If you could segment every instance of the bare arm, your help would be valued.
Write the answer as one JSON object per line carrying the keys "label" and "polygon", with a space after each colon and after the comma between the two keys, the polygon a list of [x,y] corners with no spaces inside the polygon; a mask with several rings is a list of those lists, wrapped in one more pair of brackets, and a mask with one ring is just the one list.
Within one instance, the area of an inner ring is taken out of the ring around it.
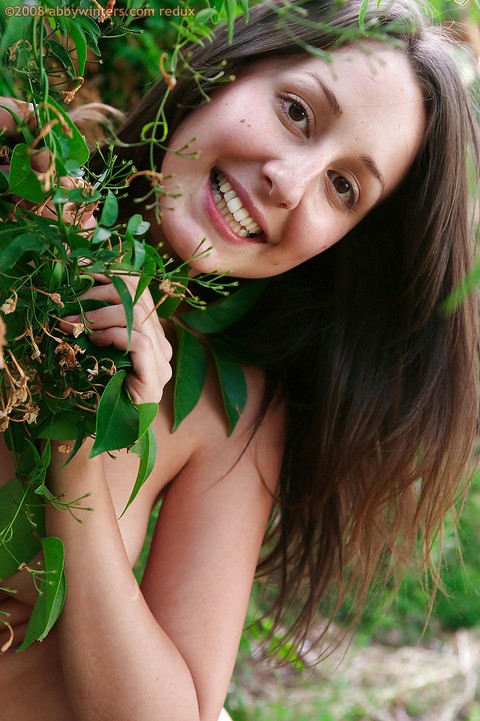
{"label": "bare arm", "polygon": [[[216,721],[223,704],[235,658],[258,554],[271,504],[270,496],[260,479],[256,458],[259,449],[272,479],[278,470],[278,428],[268,422],[244,456],[235,464],[243,445],[234,444],[220,455],[207,447],[197,454],[170,487],[162,509],[141,593],[130,570],[100,459],[87,462],[85,450],[68,471],[68,494],[72,498],[91,490],[94,510],[80,527],[68,514],[49,510],[48,532],[60,536],[66,545],[68,591],[66,605],[59,623],[63,665],[72,703],[79,720],[152,721]],[[58,463],[52,475],[56,493],[63,489],[66,478]]]}
{"label": "bare arm", "polygon": [[[64,471],[53,469],[51,482],[54,492],[63,492],[68,485],[68,497],[73,498],[91,490],[91,504],[94,510],[84,517],[84,524],[80,525],[67,514],[48,509],[48,532],[63,539],[66,551],[67,600],[59,624],[63,667],[67,685],[76,716],[83,721],[106,719],[125,720],[161,719],[159,712],[167,714],[162,718],[194,721],[199,717],[193,684],[187,668],[173,644],[157,623],[137,585],[126,555],[100,458],[90,462],[86,458],[87,450],[83,448],[81,454],[70,466],[67,485]],[[174,687],[179,694],[171,694]]]}

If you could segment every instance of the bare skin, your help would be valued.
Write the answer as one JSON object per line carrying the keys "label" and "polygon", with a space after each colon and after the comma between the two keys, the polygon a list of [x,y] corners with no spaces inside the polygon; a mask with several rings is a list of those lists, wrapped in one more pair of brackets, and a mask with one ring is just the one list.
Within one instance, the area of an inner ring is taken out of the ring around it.
{"label": "bare skin", "polygon": [[[47,533],[61,537],[66,546],[68,591],[66,605],[56,628],[45,641],[17,654],[13,647],[0,657],[0,696],[2,700],[2,721],[81,721],[162,719],[217,721],[225,698],[246,611],[253,576],[277,478],[282,451],[283,415],[280,408],[272,409],[251,443],[247,446],[263,388],[261,372],[247,368],[249,395],[248,405],[232,437],[227,438],[218,389],[210,376],[199,405],[172,435],[172,388],[167,386],[155,424],[159,460],[151,477],[123,518],[117,521],[129,496],[137,469],[137,458],[120,451],[114,461],[107,456],[88,461],[86,448],[65,472],[60,469],[64,457],[55,454],[49,481],[54,493],[66,492],[71,499],[90,491],[94,512],[85,512],[82,526],[66,514],[53,509],[47,513]],[[30,577],[24,571],[8,581],[8,587],[20,589],[15,600],[5,594],[0,597],[0,609],[9,610],[20,643],[34,596]],[[140,593],[131,571],[142,546],[151,509],[161,494],[164,500]],[[11,477],[11,461],[1,439],[1,484]],[[159,354],[157,338],[149,351],[141,350],[147,368],[151,353]],[[8,638],[7,630],[0,633],[0,647]],[[137,388],[139,401],[145,398],[144,390]],[[150,335],[161,334],[157,325]]]}

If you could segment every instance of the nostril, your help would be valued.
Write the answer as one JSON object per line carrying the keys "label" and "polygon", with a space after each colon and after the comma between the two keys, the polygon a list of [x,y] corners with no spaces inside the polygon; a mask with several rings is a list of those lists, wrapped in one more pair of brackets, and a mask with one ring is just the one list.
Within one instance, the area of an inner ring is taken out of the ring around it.
{"label": "nostril", "polygon": [[267,175],[265,175],[265,180],[268,192],[271,193],[273,189],[273,182],[269,176]]}

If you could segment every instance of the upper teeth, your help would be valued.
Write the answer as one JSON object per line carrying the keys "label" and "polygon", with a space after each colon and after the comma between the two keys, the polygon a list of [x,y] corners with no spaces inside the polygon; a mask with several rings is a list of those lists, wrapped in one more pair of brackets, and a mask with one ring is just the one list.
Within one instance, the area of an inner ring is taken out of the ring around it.
{"label": "upper teeth", "polygon": [[212,182],[212,191],[214,199],[218,209],[235,232],[239,235],[243,237],[260,233],[262,228],[251,217],[233,188],[226,178],[221,172],[217,171],[216,177]]}

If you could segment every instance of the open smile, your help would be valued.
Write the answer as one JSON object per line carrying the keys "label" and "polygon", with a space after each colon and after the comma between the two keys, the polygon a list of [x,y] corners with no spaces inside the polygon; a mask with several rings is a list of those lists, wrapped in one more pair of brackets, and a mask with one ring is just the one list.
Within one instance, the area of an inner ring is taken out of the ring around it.
{"label": "open smile", "polygon": [[265,234],[261,227],[257,222],[250,214],[249,210],[245,207],[244,202],[240,197],[237,190],[219,169],[214,168],[211,175],[211,187],[214,203],[219,213],[222,215],[225,222],[234,233],[241,238],[257,242],[266,242]]}

